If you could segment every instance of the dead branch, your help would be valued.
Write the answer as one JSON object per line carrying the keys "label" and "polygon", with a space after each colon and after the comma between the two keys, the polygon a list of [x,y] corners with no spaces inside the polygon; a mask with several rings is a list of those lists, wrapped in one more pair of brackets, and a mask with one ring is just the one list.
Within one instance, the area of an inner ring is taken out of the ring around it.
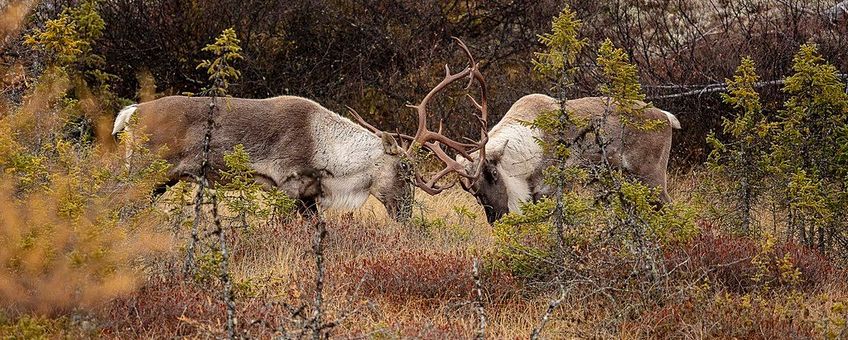
{"label": "dead branch", "polygon": [[313,217],[313,223],[315,227],[315,234],[313,248],[316,264],[315,291],[313,316],[311,322],[312,334],[313,340],[320,340],[322,337],[322,331],[327,327],[322,323],[323,311],[323,298],[324,276],[324,264],[323,243],[327,232],[325,222],[320,213]]}
{"label": "dead branch", "polygon": [[[723,83],[713,83],[715,84],[710,84],[694,86],[688,85],[667,85],[645,86],[646,89],[679,90],[686,90],[686,91],[678,93],[662,95],[657,95],[648,97],[649,100],[664,99],[685,97],[692,96],[699,96],[710,93],[727,91],[727,85]],[[754,83],[753,88],[761,88],[770,86],[785,85],[785,79],[781,79],[779,80],[763,81]],[[848,79],[848,74],[838,74],[837,76],[842,79]]]}
{"label": "dead branch", "polygon": [[549,320],[556,308],[565,300],[566,296],[566,291],[561,282],[559,285],[560,294],[559,298],[555,300],[551,300],[546,311],[543,315],[538,326],[532,331],[530,338],[533,340],[539,339],[541,332]]}
{"label": "dead branch", "polygon": [[472,270],[475,287],[475,302],[479,323],[478,328],[475,335],[475,339],[484,339],[486,330],[487,323],[484,306],[483,299],[481,280],[479,272],[479,262],[476,256],[473,261]]}

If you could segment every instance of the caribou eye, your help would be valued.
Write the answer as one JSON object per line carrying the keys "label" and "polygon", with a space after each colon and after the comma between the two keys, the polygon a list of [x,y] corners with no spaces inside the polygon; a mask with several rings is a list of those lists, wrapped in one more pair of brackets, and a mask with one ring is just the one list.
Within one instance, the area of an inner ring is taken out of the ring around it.
{"label": "caribou eye", "polygon": [[410,164],[409,164],[405,162],[400,162],[399,165],[400,169],[405,172],[408,172],[411,168]]}
{"label": "caribou eye", "polygon": [[498,179],[498,174],[496,168],[492,167],[487,167],[486,171],[484,173],[484,177],[485,175],[487,181],[491,183],[496,183]]}

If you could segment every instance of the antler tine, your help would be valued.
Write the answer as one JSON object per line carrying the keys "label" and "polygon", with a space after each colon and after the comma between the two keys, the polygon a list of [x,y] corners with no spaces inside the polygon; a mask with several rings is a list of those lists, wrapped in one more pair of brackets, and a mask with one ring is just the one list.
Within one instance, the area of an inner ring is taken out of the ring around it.
{"label": "antler tine", "polygon": [[[476,64],[475,60],[473,56],[465,43],[460,39],[452,35],[452,39],[454,39],[460,47],[465,53],[469,60],[469,67],[474,67]],[[469,82],[467,86],[466,85],[466,89],[471,89],[469,88],[473,85],[474,77],[469,77]]]}
{"label": "antler tine", "polygon": [[403,141],[410,141],[414,140],[414,137],[398,132],[394,132],[390,133],[379,129],[370,124],[364,120],[358,112],[349,106],[346,106],[350,113],[358,123],[378,136],[382,136],[382,134],[388,134],[400,139]]}
{"label": "antler tine", "polygon": [[481,100],[479,104],[472,96],[468,95],[474,105],[480,112],[480,116],[477,116],[480,126],[480,140],[478,144],[478,163],[475,170],[472,184],[477,181],[482,173],[483,167],[486,160],[485,146],[488,141],[488,93],[485,79],[479,69],[479,64],[475,64],[471,71],[471,76],[477,80],[480,85]]}
{"label": "antler tine", "polygon": [[[422,100],[418,105],[406,105],[409,107],[416,109],[418,113],[418,128],[415,135],[415,141],[422,145],[433,138],[433,132],[427,129],[426,122],[427,115],[426,106],[432,98],[450,84],[469,75],[471,69],[467,68],[460,72],[455,74],[451,74],[449,69],[446,64],[446,74],[443,80],[432,89]],[[440,142],[445,142],[445,140],[440,140]]]}
{"label": "antler tine", "polygon": [[483,110],[483,109],[482,105],[478,104],[476,100],[469,94],[466,94],[467,97],[478,110]]}
{"label": "antler tine", "polygon": [[[456,172],[463,182],[467,181],[474,182],[480,177],[482,160],[471,174],[462,164],[447,155],[442,145],[454,150],[458,155],[470,161],[474,161],[470,153],[476,151],[480,151],[480,156],[485,157],[485,145],[488,140],[487,129],[488,112],[487,101],[487,95],[484,78],[479,71],[479,65],[474,59],[466,44],[460,39],[453,37],[459,46],[465,53],[469,60],[469,65],[460,72],[452,74],[449,67],[445,65],[445,78],[438,84],[416,105],[407,105],[418,112],[418,128],[413,139],[413,145],[417,144],[431,150],[438,160],[445,164],[444,168],[426,182],[417,172],[415,178],[416,185],[429,194],[434,195],[452,186],[441,187],[436,184],[441,178],[452,172]],[[474,108],[480,111],[480,115],[476,117],[481,127],[481,137],[479,142],[468,144],[455,141],[443,135],[443,124],[442,120],[436,133],[427,128],[427,112],[426,107],[432,98],[450,84],[466,77],[470,78],[466,90],[477,80],[481,86],[481,99],[479,103],[469,95]],[[412,150],[412,144],[407,151]]]}
{"label": "antler tine", "polygon": [[358,123],[372,132],[380,136],[385,132],[383,131],[378,129],[364,120],[358,113],[358,112],[349,106],[346,106],[346,107],[352,116],[356,119]]}
{"label": "antler tine", "polygon": [[470,61],[470,66],[472,66],[476,64],[475,60],[472,54],[465,43],[460,39],[458,37],[452,36],[452,38],[460,47],[466,54]]}
{"label": "antler tine", "polygon": [[415,173],[415,184],[427,193],[431,195],[435,195],[440,193],[444,190],[451,188],[454,184],[449,185],[444,187],[440,186],[437,186],[436,182],[442,177],[451,171],[448,169],[444,169],[435,176],[428,181],[425,181],[419,174]]}
{"label": "antler tine", "polygon": [[[456,37],[452,37],[465,53],[469,60],[470,70],[469,83],[466,88],[470,88],[470,87],[476,79],[480,84],[481,88],[481,103],[478,103],[469,93],[467,96],[475,107],[481,112],[481,116],[475,116],[478,120],[481,126],[481,139],[479,143],[473,144],[468,152],[472,152],[483,149],[488,140],[488,135],[487,130],[488,124],[487,91],[486,83],[484,78],[479,70],[479,63],[476,62],[472,54],[466,44],[460,39]],[[485,156],[484,151],[482,151],[481,156]]]}

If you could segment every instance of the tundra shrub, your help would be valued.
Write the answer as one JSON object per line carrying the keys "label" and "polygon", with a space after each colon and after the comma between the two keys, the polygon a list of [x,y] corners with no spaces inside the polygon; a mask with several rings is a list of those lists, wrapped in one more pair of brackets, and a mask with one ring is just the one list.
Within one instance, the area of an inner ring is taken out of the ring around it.
{"label": "tundra shrub", "polygon": [[[169,242],[154,229],[160,215],[149,206],[149,195],[154,184],[161,179],[166,165],[151,155],[138,154],[132,172],[126,171],[127,165],[119,156],[106,153],[101,146],[80,146],[58,138],[34,145],[11,144],[9,151],[0,156],[0,241],[0,296],[4,311],[14,314],[21,312],[58,313],[72,309],[89,307],[133,289],[141,271],[136,261],[142,256],[167,249]],[[0,119],[0,130],[10,131],[12,136],[25,132],[27,125],[16,125],[17,119],[32,113],[20,111]]]}
{"label": "tundra shrub", "polygon": [[[507,266],[517,276],[528,280],[567,279],[562,273],[584,272],[589,273],[604,265],[586,257],[599,249],[616,249],[622,252],[621,260],[633,264],[633,270],[638,272],[648,268],[654,278],[664,273],[660,248],[664,244],[686,241],[697,234],[693,210],[682,205],[667,205],[661,209],[656,206],[659,196],[657,190],[651,189],[613,167],[605,158],[591,164],[572,160],[571,148],[582,145],[600,149],[605,156],[611,138],[621,138],[607,131],[606,120],[615,114],[625,128],[645,130],[656,129],[669,123],[665,120],[645,119],[637,103],[645,98],[641,91],[635,66],[629,63],[627,54],[607,40],[599,47],[597,61],[605,81],[598,91],[609,98],[603,116],[581,120],[564,108],[555,111],[542,113],[529,125],[544,132],[547,138],[538,141],[549,166],[545,171],[545,184],[554,189],[551,199],[525,205],[522,214],[510,213],[495,225],[496,249],[495,253],[496,263]],[[536,69],[556,82],[555,88],[561,95],[574,71],[570,63],[586,42],[575,37],[580,24],[567,9],[553,22],[554,32],[541,38],[550,49],[534,61]]]}
{"label": "tundra shrub", "polygon": [[554,206],[554,202],[550,200],[544,200],[534,204],[527,204],[523,206],[523,214],[510,213],[494,224],[495,250],[492,255],[493,265],[497,268],[508,270],[517,277],[530,282],[549,279],[554,270],[553,266],[556,242],[556,237],[550,222],[550,216]]}
{"label": "tundra shrub", "polygon": [[[473,259],[465,253],[419,251],[394,252],[345,261],[332,271],[331,278],[336,282],[355,282],[345,288],[350,291],[368,297],[381,297],[397,301],[422,300],[448,300],[469,299],[473,294],[474,279],[467,273]],[[485,293],[490,300],[499,301],[516,296],[518,288],[516,282],[508,272],[495,269],[482,272]]]}
{"label": "tundra shrub", "polygon": [[91,44],[99,35],[103,28],[92,1],[84,1],[76,7],[65,9],[60,16],[32,34],[27,41],[46,54],[53,64],[45,69],[20,105],[4,109],[0,116],[0,223],[0,313],[16,316],[21,313],[30,312],[49,314],[90,307],[134,289],[142,271],[145,256],[168,249],[170,242],[155,229],[161,216],[150,205],[149,198],[155,184],[163,180],[166,164],[155,155],[133,143],[123,146],[132,150],[132,159],[123,159],[126,150],[112,153],[105,139],[93,139],[69,132],[80,127],[78,121],[88,119],[90,127],[99,131],[110,129],[108,123],[94,118],[111,117],[111,112],[104,112],[101,103],[107,103],[112,96],[104,85],[91,89],[89,81],[97,78],[96,66],[98,57],[92,53]]}
{"label": "tundra shrub", "polygon": [[707,167],[722,178],[716,182],[720,191],[731,203],[728,210],[720,213],[724,216],[731,216],[731,229],[744,234],[756,233],[759,227],[753,215],[755,208],[765,191],[769,189],[767,165],[770,146],[769,133],[773,125],[769,123],[763,113],[758,94],[753,85],[759,81],[753,60],[746,57],[738,68],[733,78],[726,80],[729,93],[722,95],[724,101],[740,111],[733,119],[724,118],[722,125],[724,134],[728,136],[728,141],[721,141],[713,133],[706,138],[713,148],[709,155]]}
{"label": "tundra shrub", "polygon": [[296,202],[287,196],[276,188],[265,188],[256,181],[255,172],[250,166],[250,157],[243,145],[239,144],[234,147],[233,151],[224,153],[226,169],[220,170],[220,176],[223,183],[215,193],[227,209],[223,216],[233,225],[237,227],[242,231],[251,232],[255,229],[254,223],[272,218],[279,221],[290,217],[294,214]]}
{"label": "tundra shrub", "polygon": [[57,18],[46,22],[43,27],[34,29],[32,33],[26,36],[25,43],[41,53],[48,67],[46,73],[61,73],[68,81],[68,90],[63,99],[77,105],[78,110],[64,110],[65,134],[74,141],[89,142],[96,137],[104,141],[109,138],[114,110],[127,103],[119,98],[112,92],[109,83],[116,80],[114,75],[101,71],[107,66],[104,58],[96,53],[93,47],[102,36],[106,25],[98,13],[97,0],[85,0],[72,7],[66,7]]}
{"label": "tundra shrub", "polygon": [[783,91],[790,96],[779,116],[776,124],[770,169],[778,181],[777,189],[782,198],[782,203],[787,210],[788,232],[790,236],[809,246],[814,246],[824,251],[831,251],[836,244],[845,242],[848,237],[845,232],[846,220],[840,217],[848,206],[848,192],[846,180],[848,173],[848,164],[839,156],[844,150],[845,133],[848,129],[848,95],[845,91],[845,84],[838,78],[836,68],[828,63],[820,56],[816,44],[803,45],[792,61],[794,74],[786,79]]}
{"label": "tundra shrub", "polygon": [[762,114],[758,95],[752,88],[757,79],[751,59],[744,59],[733,80],[728,80],[729,94],[724,96],[726,101],[742,111],[735,119],[724,121],[724,131],[729,140],[721,141],[712,134],[708,139],[715,149],[710,156],[709,167],[725,177],[731,205],[739,216],[739,229],[746,233],[756,229],[754,211],[764,195],[772,196],[777,207],[775,211],[775,228],[779,223],[786,234],[786,239],[793,240],[826,253],[835,253],[846,259],[846,220],[840,216],[848,205],[848,164],[845,157],[848,128],[848,96],[834,66],[827,63],[819,54],[815,44],[803,45],[793,60],[793,75],[786,78],[783,90],[789,97],[777,115],[771,119]]}
{"label": "tundra shrub", "polygon": [[85,67],[103,64],[103,58],[95,54],[92,47],[97,39],[101,37],[105,26],[104,22],[98,13],[96,7],[97,2],[93,0],[84,0],[76,7],[65,8],[58,18],[46,22],[44,27],[35,29],[32,34],[27,36],[25,42],[48,55],[49,59],[58,66],[81,66]]}

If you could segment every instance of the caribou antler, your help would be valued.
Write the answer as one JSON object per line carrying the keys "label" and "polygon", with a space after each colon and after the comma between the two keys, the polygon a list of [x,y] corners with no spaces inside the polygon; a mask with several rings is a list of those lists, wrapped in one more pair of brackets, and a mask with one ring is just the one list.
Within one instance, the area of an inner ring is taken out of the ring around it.
{"label": "caribou antler", "polygon": [[[414,176],[414,183],[428,194],[435,195],[454,185],[440,186],[436,183],[443,177],[452,172],[456,172],[460,176],[463,186],[472,185],[480,176],[485,158],[485,145],[488,140],[488,117],[487,92],[485,80],[479,69],[479,65],[474,59],[469,49],[460,39],[453,37],[459,46],[465,53],[469,60],[469,66],[457,73],[452,74],[448,65],[445,65],[445,78],[431,90],[418,105],[406,105],[415,109],[418,114],[418,126],[415,136],[411,136],[399,133],[389,133],[378,129],[364,120],[354,109],[347,107],[351,114],[361,125],[379,136],[387,133],[395,137],[411,142],[405,150],[406,154],[411,157],[417,148],[423,147],[429,150],[441,161],[445,163],[445,167],[428,180],[424,179],[420,173],[416,172]],[[469,78],[468,89],[476,81],[480,84],[481,92],[481,99],[479,103],[469,94],[468,97],[473,105],[481,114],[475,117],[480,125],[480,140],[476,143],[463,143],[452,140],[442,134],[442,123],[440,122],[438,131],[434,132],[428,129],[426,105],[440,92],[449,85],[465,78]],[[474,171],[470,173],[464,166],[452,158],[442,149],[442,145],[453,150],[459,155],[472,162],[471,152],[479,151],[479,158]]]}
{"label": "caribou antler", "polygon": [[[454,39],[466,54],[469,60],[469,66],[455,74],[451,74],[449,66],[445,66],[445,78],[431,90],[422,100],[419,104],[408,106],[417,110],[418,116],[418,129],[407,152],[412,151],[416,144],[427,148],[447,166],[425,182],[420,174],[416,173],[415,180],[416,185],[429,194],[434,195],[452,186],[442,187],[437,185],[438,180],[451,172],[455,172],[460,176],[464,186],[473,184],[479,178],[482,171],[482,163],[485,159],[485,145],[488,140],[487,126],[488,116],[486,81],[479,70],[479,65],[474,59],[469,49],[460,39],[454,37]],[[479,142],[473,144],[461,143],[450,139],[441,133],[442,123],[437,133],[427,129],[427,113],[426,106],[434,96],[440,92],[450,84],[467,77],[469,78],[468,89],[475,80],[481,85],[481,100],[479,104],[471,95],[467,95],[474,106],[481,114],[476,117],[480,126],[481,136]],[[441,145],[448,147],[467,160],[474,161],[469,154],[478,150],[480,156],[473,172],[469,173],[465,167],[451,157],[442,149]]]}

